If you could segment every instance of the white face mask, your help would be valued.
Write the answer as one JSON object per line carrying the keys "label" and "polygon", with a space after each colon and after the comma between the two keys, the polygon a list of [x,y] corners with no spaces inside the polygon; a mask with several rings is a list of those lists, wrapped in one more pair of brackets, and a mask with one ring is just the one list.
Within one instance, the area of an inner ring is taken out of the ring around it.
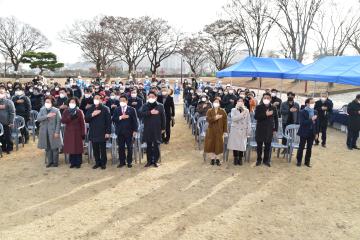
{"label": "white face mask", "polygon": [[[59,91],[59,88],[57,87],[56,86],[55,91]],[[31,89],[30,91],[32,91]]]}
{"label": "white face mask", "polygon": [[98,99],[94,99],[94,103],[95,105],[99,105],[100,101]]}
{"label": "white face mask", "polygon": [[274,97],[278,94],[275,93],[271,93],[271,96]]}
{"label": "white face mask", "polygon": [[124,93],[125,90],[124,89],[120,89],[119,91],[120,93]]}
{"label": "white face mask", "polygon": [[244,103],[242,102],[238,102],[236,106],[239,108],[240,108],[244,107]]}
{"label": "white face mask", "polygon": [[85,94],[85,98],[88,98],[92,95],[89,94]]}
{"label": "white face mask", "polygon": [[168,93],[164,91],[163,93],[162,91],[162,95],[166,96]]}
{"label": "white face mask", "polygon": [[263,103],[266,105],[270,104],[270,100],[266,99],[265,100],[264,98]]}
{"label": "white face mask", "polygon": [[208,93],[208,89],[206,89],[205,92]]}
{"label": "white face mask", "polygon": [[65,94],[61,93],[60,96],[60,98],[65,98]]}
{"label": "white face mask", "polygon": [[153,98],[149,98],[148,101],[150,103],[155,103],[156,101],[157,100]]}
{"label": "white face mask", "polygon": [[50,109],[52,106],[52,104],[50,103],[45,103],[45,107],[46,109]]}
{"label": "white face mask", "polygon": [[4,99],[6,95],[4,94],[0,94],[0,99]]}
{"label": "white face mask", "polygon": [[110,95],[110,99],[114,100],[115,98],[115,96],[113,94],[111,97]]}
{"label": "white face mask", "polygon": [[69,103],[69,107],[70,109],[74,109],[76,106],[76,104],[74,103]]}
{"label": "white face mask", "polygon": [[220,104],[218,103],[213,103],[214,108],[219,108]]}
{"label": "white face mask", "polygon": [[128,105],[124,102],[120,102],[120,106],[123,107],[127,106]]}
{"label": "white face mask", "polygon": [[136,98],[137,96],[136,92],[134,95],[134,93],[132,94],[131,95],[132,98]]}
{"label": "white face mask", "polygon": [[46,92],[45,94],[46,96],[50,96],[50,92]]}
{"label": "white face mask", "polygon": [[325,102],[326,100],[325,96],[324,98],[323,96],[321,99],[322,102]]}
{"label": "white face mask", "polygon": [[14,93],[18,96],[21,96],[22,95],[22,91],[17,91]]}
{"label": "white face mask", "polygon": [[232,90],[230,90],[229,93],[232,94],[235,92]]}
{"label": "white face mask", "polygon": [[202,101],[205,102],[206,100],[206,98],[202,98]]}
{"label": "white face mask", "polygon": [[313,109],[314,109],[315,104],[313,103],[308,106]]}

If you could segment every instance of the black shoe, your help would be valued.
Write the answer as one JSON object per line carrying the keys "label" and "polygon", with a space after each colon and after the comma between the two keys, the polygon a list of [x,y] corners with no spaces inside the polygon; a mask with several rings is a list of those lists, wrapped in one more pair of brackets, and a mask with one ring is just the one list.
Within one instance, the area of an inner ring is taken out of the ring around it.
{"label": "black shoe", "polygon": [[268,166],[266,167],[271,167],[271,166],[270,162],[264,162],[264,165]]}
{"label": "black shoe", "polygon": [[80,167],[81,169],[81,165],[76,165],[75,168],[79,169]]}
{"label": "black shoe", "polygon": [[353,149],[360,150],[360,148],[356,146],[354,146]]}
{"label": "black shoe", "polygon": [[236,158],[234,158],[234,165],[238,165],[238,159]]}
{"label": "black shoe", "polygon": [[117,167],[117,168],[121,168],[125,166],[127,164],[123,163],[120,163]]}
{"label": "black shoe", "polygon": [[70,168],[74,168],[76,166],[71,164],[70,167]]}
{"label": "black shoe", "polygon": [[152,164],[150,162],[146,162],[148,163],[143,167],[150,167]]}
{"label": "black shoe", "polygon": [[158,166],[158,164],[157,163],[153,163],[153,166],[157,168]]}
{"label": "black shoe", "polygon": [[310,163],[305,163],[304,165],[309,168],[313,167],[311,166]]}
{"label": "black shoe", "polygon": [[54,167],[58,167],[58,166],[57,162],[56,164],[51,165]]}
{"label": "black shoe", "polygon": [[301,167],[301,163],[298,162],[296,165],[297,167]]}
{"label": "black shoe", "polygon": [[96,164],[93,166],[93,169],[96,169],[100,167],[100,165]]}
{"label": "black shoe", "polygon": [[106,165],[102,165],[101,168],[103,170],[107,169],[106,168]]}
{"label": "black shoe", "polygon": [[319,145],[319,141],[317,140],[315,140],[314,144],[315,146]]}
{"label": "black shoe", "polygon": [[326,144],[322,144],[320,145],[324,148],[326,148]]}
{"label": "black shoe", "polygon": [[256,166],[260,166],[261,164],[261,162],[257,161],[256,164]]}
{"label": "black shoe", "polygon": [[222,165],[221,164],[219,159],[216,159],[216,165],[218,166]]}
{"label": "black shoe", "polygon": [[241,165],[239,166],[243,165],[243,162],[241,157],[239,160],[238,158],[238,165]]}
{"label": "black shoe", "polygon": [[164,144],[169,144],[169,141],[164,141]]}
{"label": "black shoe", "polygon": [[353,150],[353,148],[348,146],[348,148],[347,146],[348,150]]}
{"label": "black shoe", "polygon": [[215,165],[215,160],[213,159],[211,159],[211,165]]}
{"label": "black shoe", "polygon": [[128,168],[132,168],[132,164],[128,164],[127,166]]}
{"label": "black shoe", "polygon": [[54,164],[50,163],[46,165],[46,168],[52,167],[52,165]]}
{"label": "black shoe", "polygon": [[10,152],[10,151],[6,151],[6,152],[9,156]]}

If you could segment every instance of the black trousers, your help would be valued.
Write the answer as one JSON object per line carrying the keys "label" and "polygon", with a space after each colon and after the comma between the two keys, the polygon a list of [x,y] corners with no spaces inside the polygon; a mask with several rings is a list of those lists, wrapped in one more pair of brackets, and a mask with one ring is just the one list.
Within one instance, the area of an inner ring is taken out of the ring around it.
{"label": "black trousers", "polygon": [[[286,128],[289,124],[282,124],[283,135],[284,136],[285,136],[285,132]],[[287,144],[287,139],[284,137],[283,136],[282,141],[282,144],[285,145]]]}
{"label": "black trousers", "polygon": [[357,146],[356,144],[359,137],[359,131],[350,130],[348,127],[347,140],[347,146],[351,148],[353,148]]}
{"label": "black trousers", "polygon": [[318,140],[320,136],[320,132],[321,134],[321,138],[323,146],[324,145],[326,144],[327,134],[327,124],[321,124],[319,127],[318,131],[317,132],[318,135],[317,136],[316,143],[319,143],[319,140]]}
{"label": "black trousers", "polygon": [[233,154],[234,158],[238,158],[237,157],[241,159],[243,158],[244,152],[243,151],[233,150]]}
{"label": "black trousers", "polygon": [[160,154],[159,143],[155,142],[147,142],[147,162],[150,163],[157,163],[160,156]]}
{"label": "black trousers", "polygon": [[165,134],[164,132],[162,135],[163,142],[168,142],[170,141],[171,129],[171,118],[166,118]]}
{"label": "black trousers", "polygon": [[[120,164],[125,164],[125,160],[127,160],[127,164],[132,164],[132,155],[133,151],[132,144],[132,138],[131,134],[130,136],[119,135],[117,140],[118,144],[119,160]],[[125,150],[125,144],[127,148],[127,155],[126,157]]]}
{"label": "black trousers", "polygon": [[[270,154],[271,142],[263,142],[257,141],[257,162],[269,163],[270,161]],[[264,144],[264,155],[262,159],[263,146]]]}
{"label": "black trousers", "polygon": [[305,146],[306,143],[305,165],[306,164],[310,164],[311,155],[312,153],[312,149],[314,138],[314,136],[312,135],[308,137],[300,137],[299,150],[298,148],[297,155],[297,163],[300,164],[302,163],[303,153]]}
{"label": "black trousers", "polygon": [[76,166],[81,166],[82,162],[82,154],[69,154],[69,160],[71,165]]}
{"label": "black trousers", "polygon": [[2,150],[6,152],[6,151],[10,151],[9,152],[13,150],[13,144],[11,135],[12,129],[8,126],[10,125],[3,125],[4,132],[3,136],[1,136],[0,140],[2,144]]}
{"label": "black trousers", "polygon": [[101,166],[106,166],[107,162],[106,147],[106,142],[92,142],[93,152],[96,164],[96,165]]}

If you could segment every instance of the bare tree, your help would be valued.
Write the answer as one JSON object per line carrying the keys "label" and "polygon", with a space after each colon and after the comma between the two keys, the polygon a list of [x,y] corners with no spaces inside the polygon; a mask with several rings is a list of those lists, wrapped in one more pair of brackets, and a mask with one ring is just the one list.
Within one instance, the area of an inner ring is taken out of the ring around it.
{"label": "bare tree", "polygon": [[207,60],[207,56],[205,50],[205,44],[207,43],[206,39],[201,36],[201,34],[199,34],[192,37],[185,38],[182,42],[181,47],[180,45],[179,53],[182,55],[189,66],[194,76],[198,76],[198,73],[201,71],[203,63]]}
{"label": "bare tree", "polygon": [[13,66],[15,72],[17,72],[23,57],[23,54],[29,51],[33,51],[41,49],[46,47],[50,45],[50,43],[46,37],[42,35],[40,31],[33,27],[27,24],[21,22],[13,17],[7,17],[5,18],[0,18],[0,52],[9,57],[9,59]]}
{"label": "bare tree", "polygon": [[129,75],[136,71],[137,67],[142,60],[147,56],[147,43],[149,35],[149,23],[152,20],[148,17],[136,18],[114,17],[105,17],[104,20],[105,26],[110,32],[113,36],[115,41],[114,48],[114,52],[117,57],[122,61],[126,63],[128,67],[128,71]]}
{"label": "bare tree", "polygon": [[262,56],[263,51],[268,35],[279,15],[279,10],[273,11],[271,8],[271,1],[267,0],[232,0],[229,4],[224,7],[225,11],[229,15],[237,30],[239,35],[246,45],[248,49],[250,56],[255,56],[257,57]]}
{"label": "bare tree", "polygon": [[307,46],[309,33],[312,28],[316,16],[324,0],[276,0],[277,6],[279,7],[282,17],[275,21],[277,25],[280,29],[284,36],[285,40],[281,45],[286,48],[285,52],[289,51],[290,57],[297,60],[301,63],[303,61]]}
{"label": "bare tree", "polygon": [[326,11],[321,11],[319,17],[319,21],[316,21],[313,28],[316,33],[316,38],[314,39],[317,45],[317,50],[313,57],[318,58],[324,56],[342,56],[356,34],[356,32],[359,28],[360,24],[360,18],[357,13],[353,11],[353,7],[349,8],[345,13],[340,10],[338,5],[333,2],[330,6],[326,8]]}
{"label": "bare tree", "polygon": [[115,42],[113,36],[106,30],[104,26],[103,17],[97,16],[91,20],[77,21],[71,27],[60,33],[60,39],[65,42],[75,44],[80,47],[83,53],[85,59],[95,64],[98,73],[105,71],[113,64],[118,61],[119,61],[118,57],[114,54],[114,50],[113,43]]}
{"label": "bare tree", "polygon": [[2,57],[2,62],[0,62],[0,68],[3,72],[4,79],[6,77],[7,73],[10,68],[12,64],[11,65],[10,59],[8,55],[4,53],[1,53]]}
{"label": "bare tree", "polygon": [[149,23],[149,32],[147,48],[147,55],[150,62],[150,70],[153,75],[156,75],[157,69],[161,66],[161,62],[175,53],[180,42],[180,34],[175,31],[168,23],[167,21],[160,18],[152,19]]}
{"label": "bare tree", "polygon": [[240,45],[241,41],[233,26],[231,21],[227,20],[218,20],[213,23],[205,26],[204,31],[207,35],[206,36],[207,38],[206,50],[209,60],[213,63],[217,70],[221,70],[229,66],[232,60],[236,55],[238,51],[238,46]]}

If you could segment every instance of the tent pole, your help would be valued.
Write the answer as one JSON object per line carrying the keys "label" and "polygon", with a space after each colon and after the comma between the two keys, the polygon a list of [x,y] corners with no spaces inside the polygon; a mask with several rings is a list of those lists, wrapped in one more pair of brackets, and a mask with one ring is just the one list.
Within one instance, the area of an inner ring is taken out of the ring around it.
{"label": "tent pole", "polygon": [[315,95],[317,88],[317,81],[314,82],[314,87],[313,96],[311,97],[315,97]]}
{"label": "tent pole", "polygon": [[283,86],[283,79],[281,79],[281,86],[280,93],[280,97],[282,100]]}

